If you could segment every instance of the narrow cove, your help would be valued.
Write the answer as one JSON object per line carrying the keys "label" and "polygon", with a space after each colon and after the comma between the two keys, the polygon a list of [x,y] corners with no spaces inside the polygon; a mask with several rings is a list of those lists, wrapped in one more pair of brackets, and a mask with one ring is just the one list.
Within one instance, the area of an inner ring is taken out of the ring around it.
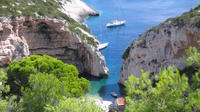
{"label": "narrow cove", "polygon": [[[85,20],[85,22],[89,27],[92,33],[96,36],[99,41],[103,43],[105,42],[109,42],[109,47],[101,51],[105,57],[107,65],[109,69],[109,76],[101,79],[91,77],[87,77],[90,81],[91,86],[91,90],[88,96],[96,97],[100,97],[104,99],[104,100],[108,100],[112,101],[115,99],[109,93],[114,92],[121,96],[122,96],[123,91],[118,84],[121,66],[122,57],[123,53],[128,46],[133,40],[138,38],[138,35],[144,32],[148,29],[164,21],[168,18],[177,16],[190,9],[194,7],[198,4],[198,0],[191,1],[183,0],[184,1],[179,0],[173,1],[175,0],[170,0],[166,1],[162,0],[151,0],[153,1],[145,0],[89,0],[84,0],[87,4],[91,6],[100,12],[100,17],[90,17]],[[125,19],[127,22],[125,26],[110,29],[106,28],[106,23],[114,19]]]}

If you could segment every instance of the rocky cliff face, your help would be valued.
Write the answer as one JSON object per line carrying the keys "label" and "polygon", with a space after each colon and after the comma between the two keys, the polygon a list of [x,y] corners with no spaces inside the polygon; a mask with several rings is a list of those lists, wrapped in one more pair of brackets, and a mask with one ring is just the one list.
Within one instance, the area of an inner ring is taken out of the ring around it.
{"label": "rocky cliff face", "polygon": [[[46,54],[55,57],[64,61],[64,62],[76,65],[80,73],[86,73],[91,74],[95,76],[99,76],[108,74],[108,70],[106,66],[104,58],[98,50],[93,46],[88,44],[86,40],[82,40],[78,35],[74,33],[69,30],[68,25],[65,20],[60,20],[47,18],[39,19],[27,18],[21,17],[19,18],[9,19],[5,19],[1,20],[1,39],[0,43],[1,43],[0,47],[2,48],[0,52],[1,57],[0,60],[1,67],[7,64],[12,60],[17,59],[21,59],[21,58],[30,54],[38,54],[42,55]],[[99,42],[93,37],[89,37],[95,39],[96,45]]]}
{"label": "rocky cliff face", "polygon": [[84,18],[88,16],[88,15],[93,16],[98,16],[99,14],[99,13],[90,7],[82,1],[80,0],[73,0],[69,1],[65,0],[57,0],[57,2],[58,2],[61,4],[61,8],[60,6],[59,10],[68,15],[75,20],[79,22],[83,22]]}
{"label": "rocky cliff face", "polygon": [[[2,24],[1,22],[3,21],[0,21],[0,64],[1,67],[5,66],[11,62],[11,61],[15,59],[19,60],[25,56],[28,56],[29,54],[29,48],[27,44],[25,39],[23,37],[19,37],[19,36],[14,34],[16,33],[12,30],[14,30],[13,26],[8,23],[7,23]],[[4,19],[6,20],[6,18],[1,18],[1,20]],[[16,30],[15,30],[16,32],[18,31]]]}
{"label": "rocky cliff face", "polygon": [[[15,8],[17,13],[13,13],[13,11],[7,10],[3,13],[1,13],[0,24],[0,66],[2,67],[7,65],[13,60],[19,60],[23,57],[32,54],[37,54],[42,55],[46,54],[57,58],[67,63],[76,65],[80,73],[84,73],[93,75],[98,77],[104,75],[108,75],[108,69],[106,66],[105,60],[104,58],[96,47],[99,43],[94,36],[90,34],[90,32],[86,26],[79,22],[84,19],[83,17],[90,15],[94,15],[99,14],[88,6],[79,0],[70,0],[72,1],[61,0],[51,1],[53,0],[45,1],[47,0],[37,1],[38,2],[33,1],[26,3],[15,3],[15,0],[12,1],[13,7],[16,6]],[[0,9],[7,9],[10,5],[6,6],[7,2],[0,1]],[[36,8],[43,8],[56,9],[49,12],[49,13],[44,10],[37,12]],[[21,5],[26,5],[27,9],[25,10],[19,6]],[[63,6],[70,4],[68,9]],[[75,5],[80,2],[80,7]],[[9,17],[11,15],[17,16],[19,17]],[[31,14],[33,16],[27,16]],[[73,9],[75,11],[73,14]],[[74,8],[76,6],[76,10]],[[68,10],[68,12],[64,11]]]}
{"label": "rocky cliff face", "polygon": [[190,46],[194,46],[198,48],[199,50],[200,46],[200,12],[199,7],[197,7],[189,12],[184,14],[181,16],[176,18],[170,19],[163,23],[149,30],[140,36],[138,40],[133,41],[133,43],[128,47],[123,56],[123,60],[122,62],[123,64],[121,70],[120,79],[119,83],[124,84],[124,82],[132,73],[136,76],[140,76],[141,70],[149,71],[153,74],[154,74],[158,73],[160,69],[164,68],[170,65],[176,65],[179,69],[183,69],[186,66],[184,62],[184,57],[187,50]]}

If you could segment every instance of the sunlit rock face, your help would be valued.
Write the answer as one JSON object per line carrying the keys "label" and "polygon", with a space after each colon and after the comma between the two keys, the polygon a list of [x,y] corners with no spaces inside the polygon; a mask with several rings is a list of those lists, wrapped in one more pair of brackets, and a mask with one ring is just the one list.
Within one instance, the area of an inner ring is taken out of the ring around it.
{"label": "sunlit rock face", "polygon": [[[141,70],[149,71],[153,76],[160,71],[160,69],[166,68],[167,66],[172,65],[176,65],[179,69],[183,69],[186,65],[184,59],[187,49],[191,46],[195,46],[198,50],[200,47],[200,27],[198,24],[194,25],[192,25],[188,23],[184,23],[184,22],[177,19],[178,20],[171,22],[173,21],[169,20],[156,27],[153,29],[149,30],[140,36],[139,40],[136,40],[132,42],[132,43],[126,51],[123,57],[119,83],[124,85],[125,79],[126,81],[131,74],[132,74],[138,77],[141,75]],[[196,18],[195,15],[194,18]]]}
{"label": "sunlit rock face", "polygon": [[[16,8],[16,11],[5,10],[10,7],[7,2],[3,2],[5,6],[0,8],[1,10],[5,12],[0,14],[3,17],[0,17],[0,66],[2,67],[7,65],[13,60],[19,60],[26,56],[33,54],[37,54],[42,55],[46,54],[54,57],[60,59],[66,63],[72,64],[76,65],[80,73],[88,74],[99,77],[104,75],[108,75],[108,69],[106,66],[105,59],[96,47],[97,47],[99,43],[97,39],[92,35],[87,27],[82,22],[84,18],[90,15],[99,15],[97,11],[96,11],[80,0],[48,0],[37,1],[37,2],[33,0],[29,1],[19,2],[16,0],[12,2],[12,6]],[[53,13],[42,10],[34,10],[36,5],[39,9],[43,9],[45,7],[51,9],[55,9]],[[26,9],[19,6],[25,6],[27,5]]]}
{"label": "sunlit rock face", "polygon": [[13,27],[14,26],[9,23],[4,21],[8,20],[5,18],[1,18],[0,21],[0,66],[3,67],[10,63],[11,61],[15,59],[18,60],[22,59],[24,56],[28,56],[29,54],[29,48],[26,41],[23,37],[19,37],[15,32],[18,32],[18,30]]}
{"label": "sunlit rock face", "polygon": [[84,18],[89,15],[92,16],[98,16],[99,14],[98,12],[91,7],[86,4],[81,0],[55,0],[61,4],[61,5],[59,9],[61,11],[67,15],[68,15],[75,20],[79,22],[83,22]]}
{"label": "sunlit rock face", "polygon": [[[96,76],[108,75],[108,70],[106,66],[104,57],[101,54],[94,46],[87,44],[87,40],[83,40],[76,34],[72,32],[68,29],[68,24],[64,20],[60,20],[47,18],[38,19],[19,17],[20,18],[8,19],[3,19],[1,25],[1,40],[0,62],[1,66],[11,63],[9,62],[16,59],[18,60],[25,56],[27,56],[30,54],[49,55],[62,60],[64,62],[76,65],[80,73],[87,73]],[[99,44],[95,37],[89,37],[95,39],[96,44]]]}

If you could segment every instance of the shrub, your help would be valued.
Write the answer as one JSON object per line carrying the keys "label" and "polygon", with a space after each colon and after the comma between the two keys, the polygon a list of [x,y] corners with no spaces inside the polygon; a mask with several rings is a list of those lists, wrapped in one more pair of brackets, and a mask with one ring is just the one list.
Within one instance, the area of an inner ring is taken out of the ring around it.
{"label": "shrub", "polygon": [[85,94],[89,91],[90,87],[89,81],[83,78],[79,78],[78,75],[79,74],[78,71],[75,66],[63,63],[62,61],[56,59],[46,55],[42,56],[37,55],[33,55],[29,57],[25,57],[23,60],[19,61],[14,61],[10,64],[9,65],[6,70],[7,70],[8,78],[8,84],[10,85],[11,91],[12,94],[21,95],[21,87],[23,87],[25,88],[30,86],[29,81],[28,82],[30,74],[34,75],[40,73],[51,74],[55,76],[63,83],[65,94],[66,97],[76,97],[81,96]]}
{"label": "shrub", "polygon": [[74,98],[67,98],[69,99],[61,100],[58,105],[54,106],[50,105],[48,105],[45,107],[46,111],[44,112],[104,112],[100,107],[95,104],[95,101],[85,98],[76,99]]}
{"label": "shrub", "polygon": [[196,73],[194,74],[188,74],[186,75],[192,76],[192,81],[189,81],[187,76],[184,74],[180,74],[178,69],[176,67],[172,66],[168,67],[167,69],[161,70],[159,74],[156,77],[154,82],[152,81],[149,73],[147,72],[142,71],[141,76],[142,77],[136,77],[132,74],[125,83],[127,95],[126,99],[127,105],[125,108],[125,112],[199,112],[200,110],[200,65],[199,67],[200,61],[200,54],[197,50],[196,48],[192,47],[188,50],[186,62],[189,68],[191,66],[196,69]]}
{"label": "shrub", "polygon": [[21,99],[20,106],[21,104],[21,112],[43,112],[44,110],[44,106],[47,104],[55,105],[59,100],[60,99],[62,99],[62,97],[64,94],[62,91],[61,83],[57,78],[57,77],[51,74],[39,73],[40,74],[32,75],[29,78],[29,87],[25,88],[25,90],[23,90],[23,95]]}

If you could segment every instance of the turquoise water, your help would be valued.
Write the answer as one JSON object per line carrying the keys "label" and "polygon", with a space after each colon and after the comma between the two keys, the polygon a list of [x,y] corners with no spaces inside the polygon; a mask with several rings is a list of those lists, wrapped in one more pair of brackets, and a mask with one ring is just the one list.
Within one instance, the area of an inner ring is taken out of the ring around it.
{"label": "turquoise water", "polygon": [[[149,28],[158,24],[170,17],[174,17],[179,15],[184,12],[189,10],[197,5],[200,1],[200,0],[83,0],[88,4],[100,12],[100,17],[91,17],[87,18],[85,22],[90,28],[92,33],[97,37],[100,42],[109,42],[109,47],[101,52],[105,57],[107,65],[110,71],[109,77],[101,79],[96,79],[90,78],[91,87],[90,96],[99,96],[106,100],[112,100],[114,99],[110,96],[110,92],[115,92],[121,96],[120,89],[118,83],[120,72],[121,67],[122,55],[125,49],[133,40],[138,38],[138,35],[144,32]],[[115,18],[124,19],[127,21],[126,25],[121,27],[110,29],[106,28],[106,23],[113,19],[117,19]]]}

